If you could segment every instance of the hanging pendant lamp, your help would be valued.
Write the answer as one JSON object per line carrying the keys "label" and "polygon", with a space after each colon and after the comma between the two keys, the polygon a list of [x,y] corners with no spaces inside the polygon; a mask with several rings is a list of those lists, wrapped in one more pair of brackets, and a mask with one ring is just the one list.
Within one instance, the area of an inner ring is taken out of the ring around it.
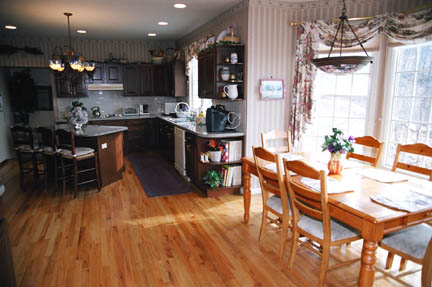
{"label": "hanging pendant lamp", "polygon": [[[343,4],[342,15],[339,17],[340,21],[329,52],[328,57],[322,58],[316,58],[312,60],[312,63],[319,69],[325,72],[330,73],[351,73],[361,69],[368,64],[373,62],[373,57],[370,57],[352,28],[346,15],[346,11],[345,0],[343,0]],[[366,55],[367,56],[342,56],[342,51],[345,21],[348,26]],[[340,52],[338,57],[330,57],[339,33],[341,30],[340,45]]]}
{"label": "hanging pendant lamp", "polygon": [[75,71],[82,72],[84,71],[91,72],[95,69],[95,63],[86,61],[83,56],[74,51],[72,47],[71,42],[70,24],[69,17],[72,16],[72,13],[67,13],[67,12],[63,14],[67,17],[68,27],[68,44],[62,52],[61,48],[57,47],[54,49],[52,57],[49,61],[49,67],[53,70],[60,72],[70,68]]}

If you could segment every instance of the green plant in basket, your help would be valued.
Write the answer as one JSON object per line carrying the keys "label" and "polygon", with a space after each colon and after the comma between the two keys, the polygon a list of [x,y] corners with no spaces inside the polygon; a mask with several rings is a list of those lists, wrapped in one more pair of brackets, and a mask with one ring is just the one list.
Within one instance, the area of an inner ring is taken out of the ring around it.
{"label": "green plant in basket", "polygon": [[203,179],[205,184],[209,186],[213,189],[219,187],[222,181],[222,174],[220,171],[214,170],[208,170],[204,176]]}

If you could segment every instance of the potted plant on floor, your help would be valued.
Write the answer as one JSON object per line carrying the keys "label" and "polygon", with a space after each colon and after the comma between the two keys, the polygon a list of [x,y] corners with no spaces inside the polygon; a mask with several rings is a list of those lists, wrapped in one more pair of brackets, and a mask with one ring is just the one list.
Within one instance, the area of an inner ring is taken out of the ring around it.
{"label": "potted plant on floor", "polygon": [[217,188],[219,187],[222,181],[222,174],[220,171],[216,170],[208,170],[204,176],[203,179],[205,184],[211,187],[212,189]]}

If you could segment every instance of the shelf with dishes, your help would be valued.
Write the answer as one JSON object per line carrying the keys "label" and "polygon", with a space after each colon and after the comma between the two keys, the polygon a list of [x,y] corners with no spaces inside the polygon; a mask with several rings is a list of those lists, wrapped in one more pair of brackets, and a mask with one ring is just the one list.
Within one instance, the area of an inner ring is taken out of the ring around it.
{"label": "shelf with dishes", "polygon": [[216,65],[221,66],[241,66],[245,64],[243,63],[219,63]]}

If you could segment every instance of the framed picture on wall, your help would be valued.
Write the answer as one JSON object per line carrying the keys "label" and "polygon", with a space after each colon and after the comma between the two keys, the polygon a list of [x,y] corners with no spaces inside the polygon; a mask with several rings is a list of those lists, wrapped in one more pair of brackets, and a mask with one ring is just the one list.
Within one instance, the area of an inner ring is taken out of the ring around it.
{"label": "framed picture on wall", "polygon": [[261,97],[263,100],[278,99],[283,99],[284,97],[284,92],[285,88],[284,84],[284,80],[280,79],[261,79],[260,82],[260,89]]}

